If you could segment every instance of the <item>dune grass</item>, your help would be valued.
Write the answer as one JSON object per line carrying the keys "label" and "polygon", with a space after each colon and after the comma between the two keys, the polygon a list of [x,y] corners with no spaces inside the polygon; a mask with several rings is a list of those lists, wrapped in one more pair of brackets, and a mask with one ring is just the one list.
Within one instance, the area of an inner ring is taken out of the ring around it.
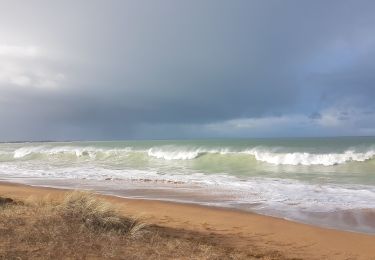
{"label": "dune grass", "polygon": [[148,225],[138,220],[126,217],[119,213],[113,205],[88,192],[72,192],[67,194],[62,201],[53,201],[47,197],[43,199],[30,199],[23,201],[17,201],[10,198],[0,198],[0,259],[280,259],[280,255],[267,255],[250,252],[241,252],[232,248],[227,248],[208,240],[201,236],[187,235],[183,232],[162,227]]}
{"label": "dune grass", "polygon": [[146,224],[134,219],[122,217],[111,204],[102,200],[98,200],[93,193],[85,192],[79,192],[75,191],[67,195],[62,203],[57,206],[57,211],[65,221],[75,221],[83,223],[88,228],[94,231],[100,232],[111,231],[121,234],[126,234],[132,236],[137,235]]}

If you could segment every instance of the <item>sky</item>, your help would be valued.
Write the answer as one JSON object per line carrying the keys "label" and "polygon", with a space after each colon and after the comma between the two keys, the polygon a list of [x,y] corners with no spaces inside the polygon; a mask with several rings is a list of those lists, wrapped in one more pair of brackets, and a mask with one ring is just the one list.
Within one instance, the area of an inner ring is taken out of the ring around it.
{"label": "sky", "polygon": [[215,138],[332,136],[367,136],[375,134],[375,1],[348,0],[236,0],[232,1],[210,0],[151,0],[35,1],[0,0],[0,141],[29,140],[105,140],[138,139]]}

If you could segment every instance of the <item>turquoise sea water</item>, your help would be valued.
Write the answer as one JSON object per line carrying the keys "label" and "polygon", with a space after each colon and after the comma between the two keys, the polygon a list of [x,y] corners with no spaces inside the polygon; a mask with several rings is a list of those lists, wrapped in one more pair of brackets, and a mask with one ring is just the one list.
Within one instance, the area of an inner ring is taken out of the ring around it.
{"label": "turquoise sea water", "polygon": [[375,137],[342,137],[340,138],[319,138],[204,140],[135,141],[92,142],[6,143],[0,144],[0,179],[27,183],[63,187],[82,187],[122,196],[171,200],[237,208],[324,226],[362,232],[375,233]]}

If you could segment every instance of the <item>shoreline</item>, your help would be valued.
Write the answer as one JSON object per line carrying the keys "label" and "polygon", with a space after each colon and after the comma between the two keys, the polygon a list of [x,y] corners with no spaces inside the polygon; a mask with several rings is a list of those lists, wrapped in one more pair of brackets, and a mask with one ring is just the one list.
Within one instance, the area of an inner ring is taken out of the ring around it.
{"label": "shoreline", "polygon": [[[147,223],[177,229],[182,233],[197,232],[206,234],[224,244],[240,249],[245,249],[251,245],[266,251],[277,251],[290,258],[314,259],[344,259],[348,258],[361,259],[375,259],[375,236],[367,234],[330,229],[304,224],[270,216],[261,215],[236,209],[215,207],[184,203],[155,200],[124,198],[120,196],[97,194],[101,197],[115,204],[123,214],[141,218]],[[23,199],[31,196],[36,197],[43,197],[48,195],[56,199],[62,198],[65,193],[70,190],[55,188],[33,186],[4,181],[0,181],[0,195]]]}
{"label": "shoreline", "polygon": [[220,196],[220,201],[217,196],[212,196],[201,191],[187,192],[186,190],[182,192],[168,189],[155,189],[145,186],[139,186],[134,189],[133,184],[139,185],[139,182],[131,183],[124,187],[118,189],[119,182],[113,186],[103,185],[91,180],[84,180],[80,182],[65,180],[51,180],[31,179],[0,178],[0,182],[6,182],[22,184],[29,186],[68,190],[75,190],[75,189],[92,191],[100,194],[133,200],[143,200],[192,205],[242,212],[270,217],[321,228],[363,234],[375,235],[375,212],[371,209],[363,209],[357,212],[352,212],[349,210],[345,210],[333,212],[313,213],[290,217],[288,215],[274,214],[270,210],[262,211],[253,210],[246,207],[240,207],[233,204],[230,205],[222,202],[223,197]]}

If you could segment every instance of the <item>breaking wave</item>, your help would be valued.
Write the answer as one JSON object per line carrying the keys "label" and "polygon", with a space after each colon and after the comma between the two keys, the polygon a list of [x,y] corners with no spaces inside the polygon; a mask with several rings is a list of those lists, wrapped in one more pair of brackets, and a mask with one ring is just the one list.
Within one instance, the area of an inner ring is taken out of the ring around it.
{"label": "breaking wave", "polygon": [[154,147],[149,149],[148,151],[148,155],[159,159],[172,160],[189,160],[194,159],[206,154],[226,154],[230,153],[229,149],[225,148],[221,149],[212,149],[196,148],[198,149],[190,148],[184,148],[186,149],[177,148],[177,149],[172,146],[169,147]]}
{"label": "breaking wave", "polygon": [[265,162],[277,165],[306,165],[304,166],[317,165],[330,166],[334,165],[341,164],[352,161],[361,162],[372,159],[375,155],[375,151],[371,150],[366,152],[357,152],[349,150],[342,153],[315,154],[304,152],[284,153],[264,152],[260,152],[256,150],[246,152],[256,157],[254,158],[259,161]]}
{"label": "breaking wave", "polygon": [[158,146],[147,149],[139,150],[128,147],[119,149],[111,148],[101,148],[88,146],[86,147],[62,146],[51,147],[39,146],[28,146],[26,147],[21,147],[11,152],[1,152],[0,157],[10,157],[15,160],[20,159],[31,159],[43,157],[55,157],[64,156],[71,158],[106,159],[110,158],[116,160],[120,160],[132,154],[140,153],[147,157],[162,160],[191,160],[198,159],[207,155],[220,155],[219,160],[229,160],[236,156],[242,156],[247,155],[249,159],[254,159],[257,161],[277,165],[297,165],[310,166],[315,165],[330,166],[352,162],[363,162],[375,158],[375,149],[370,149],[363,151],[349,150],[339,153],[323,153],[301,152],[288,152],[278,151],[274,148],[257,147],[245,150],[232,150],[228,148],[210,149],[202,147],[195,148],[193,147],[169,146]]}
{"label": "breaking wave", "polygon": [[68,155],[78,157],[88,157],[93,159],[97,158],[101,156],[111,156],[115,155],[126,154],[132,151],[130,147],[119,149],[109,149],[90,147],[72,147],[68,146],[54,147],[50,148],[41,146],[37,146],[33,147],[22,147],[14,151],[12,158],[19,159],[31,156],[43,155],[47,156],[62,155]]}
{"label": "breaking wave", "polygon": [[375,155],[375,150],[369,150],[365,152],[357,152],[352,150],[348,150],[342,153],[327,153],[323,154],[303,152],[292,152],[286,153],[269,151],[263,148],[255,148],[243,151],[232,151],[226,148],[214,150],[216,149],[208,150],[203,148],[182,150],[180,149],[172,149],[152,148],[148,150],[148,155],[156,158],[168,160],[190,160],[195,159],[206,154],[234,155],[243,154],[247,154],[253,156],[258,161],[264,162],[276,165],[305,165],[303,166],[318,165],[329,166],[346,163],[351,161],[362,162],[372,159]]}

